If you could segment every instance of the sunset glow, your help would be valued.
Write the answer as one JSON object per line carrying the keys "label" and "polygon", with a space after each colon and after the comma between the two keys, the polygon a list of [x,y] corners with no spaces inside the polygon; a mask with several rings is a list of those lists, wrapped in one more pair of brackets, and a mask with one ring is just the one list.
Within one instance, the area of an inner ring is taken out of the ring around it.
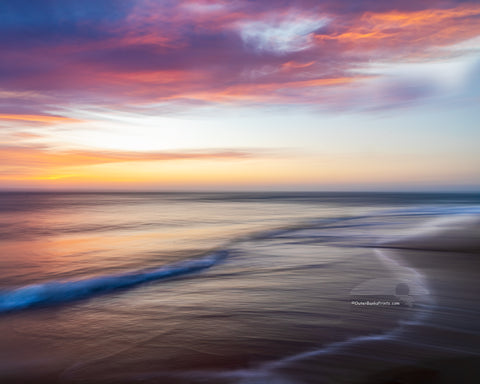
{"label": "sunset glow", "polygon": [[77,2],[69,1],[4,2],[0,5],[1,51],[0,76],[0,188],[5,189],[215,189],[451,189],[468,190],[480,188],[479,128],[480,78],[480,5],[474,1],[375,2],[365,1],[190,1],[108,0]]}

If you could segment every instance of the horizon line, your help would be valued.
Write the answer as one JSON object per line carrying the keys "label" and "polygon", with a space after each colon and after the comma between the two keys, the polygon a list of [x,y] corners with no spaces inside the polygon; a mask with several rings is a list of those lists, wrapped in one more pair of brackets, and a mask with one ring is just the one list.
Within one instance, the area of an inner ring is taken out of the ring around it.
{"label": "horizon line", "polygon": [[220,189],[203,189],[181,190],[177,189],[167,190],[156,190],[136,189],[132,190],[110,189],[40,189],[31,188],[17,189],[4,189],[0,188],[0,193],[73,193],[98,194],[102,193],[107,194],[121,194],[132,193],[159,194],[163,193],[167,194],[208,193],[237,193],[241,194],[254,193],[297,193],[314,194],[318,193],[339,194],[357,193],[361,194],[370,193],[382,193],[389,194],[393,193],[406,194],[480,194],[480,188],[473,190],[436,190],[422,189],[400,190],[386,189],[330,190],[294,189],[254,189],[250,190]]}

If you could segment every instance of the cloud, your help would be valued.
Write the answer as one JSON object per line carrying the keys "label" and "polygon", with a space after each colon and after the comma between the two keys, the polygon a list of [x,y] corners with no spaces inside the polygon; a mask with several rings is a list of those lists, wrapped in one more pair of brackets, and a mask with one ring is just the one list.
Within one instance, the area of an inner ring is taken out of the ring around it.
{"label": "cloud", "polygon": [[[252,2],[247,0],[212,2],[131,0],[127,1],[100,0],[83,2],[39,0],[27,7],[23,2],[3,2],[0,6],[0,48],[3,52],[0,67],[0,113],[36,116],[43,116],[79,105],[83,108],[94,106],[121,108],[175,103],[182,109],[204,104],[301,104],[327,110],[373,108],[379,100],[369,97],[374,86],[382,86],[374,92],[396,88],[397,80],[382,72],[369,73],[372,63],[435,63],[463,53],[455,47],[480,35],[480,5],[476,2],[446,0],[400,1],[347,0],[318,2],[313,0]],[[424,89],[402,89],[399,104],[431,95],[427,84]],[[435,92],[448,92],[447,88],[440,88]],[[393,97],[390,107],[397,105]]]}
{"label": "cloud", "polygon": [[82,167],[118,163],[171,161],[186,160],[207,160],[219,161],[238,160],[261,156],[263,154],[256,150],[231,150],[227,149],[211,150],[200,150],[151,152],[88,150],[81,149],[59,150],[43,145],[33,144],[29,145],[0,145],[0,163],[2,167],[0,174],[4,176],[13,174],[22,175],[30,175],[47,170],[74,167]]}
{"label": "cloud", "polygon": [[29,122],[33,123],[46,124],[71,123],[81,122],[81,120],[76,119],[68,117],[51,115],[40,115],[18,114],[0,114],[0,121],[4,120],[11,121]]}
{"label": "cloud", "polygon": [[255,21],[242,23],[240,30],[240,34],[247,47],[259,52],[263,51],[282,54],[301,51],[313,47],[313,32],[328,23],[326,18],[315,18],[303,17],[299,15],[288,15],[288,17],[279,20],[267,21]]}

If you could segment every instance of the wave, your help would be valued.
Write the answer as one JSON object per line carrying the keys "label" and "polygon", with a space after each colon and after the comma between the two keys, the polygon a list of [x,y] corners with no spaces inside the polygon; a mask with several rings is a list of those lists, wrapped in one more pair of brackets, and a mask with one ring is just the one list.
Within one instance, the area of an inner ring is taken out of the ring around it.
{"label": "wave", "polygon": [[24,309],[35,306],[54,304],[82,299],[119,289],[129,288],[146,282],[174,277],[188,274],[210,268],[217,264],[228,256],[228,250],[221,250],[198,259],[190,260],[184,262],[147,270],[139,270],[126,273],[96,277],[81,280],[69,281],[54,281],[38,284],[29,285],[10,290],[0,292],[0,313]]}

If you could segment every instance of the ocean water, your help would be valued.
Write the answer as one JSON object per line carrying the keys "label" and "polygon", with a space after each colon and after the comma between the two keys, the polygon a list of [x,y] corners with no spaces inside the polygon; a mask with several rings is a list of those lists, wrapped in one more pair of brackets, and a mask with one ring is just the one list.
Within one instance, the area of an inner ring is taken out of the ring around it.
{"label": "ocean water", "polygon": [[378,370],[435,358],[480,355],[477,288],[480,195],[464,194],[320,193],[1,193],[0,198],[0,383],[15,383],[321,383],[360,382]]}

